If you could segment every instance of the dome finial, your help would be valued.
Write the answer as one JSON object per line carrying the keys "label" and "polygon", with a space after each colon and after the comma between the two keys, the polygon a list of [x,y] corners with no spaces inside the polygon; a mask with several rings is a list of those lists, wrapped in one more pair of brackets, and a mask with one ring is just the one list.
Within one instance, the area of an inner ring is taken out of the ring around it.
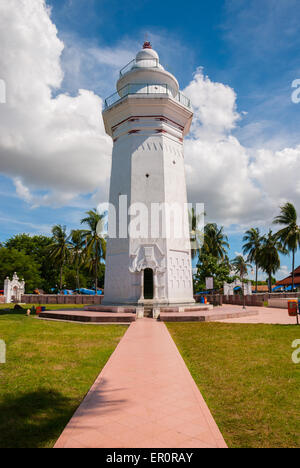
{"label": "dome finial", "polygon": [[143,49],[152,49],[152,47],[150,41],[145,41],[143,45]]}

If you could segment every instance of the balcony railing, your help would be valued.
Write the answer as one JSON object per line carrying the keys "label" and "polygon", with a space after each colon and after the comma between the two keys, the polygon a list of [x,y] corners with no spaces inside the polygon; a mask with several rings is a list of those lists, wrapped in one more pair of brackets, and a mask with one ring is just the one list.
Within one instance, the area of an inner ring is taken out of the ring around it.
{"label": "balcony railing", "polygon": [[105,99],[104,106],[105,109],[116,103],[126,96],[135,94],[142,95],[152,95],[154,94],[164,96],[168,96],[175,100],[179,102],[186,107],[191,108],[191,104],[190,99],[185,96],[179,91],[176,95],[176,91],[167,84],[146,84],[132,83],[126,85],[117,92]]}
{"label": "balcony railing", "polygon": [[133,68],[159,68],[159,59],[154,58],[152,59],[144,59],[138,60],[134,59],[131,61],[120,70],[120,78]]}

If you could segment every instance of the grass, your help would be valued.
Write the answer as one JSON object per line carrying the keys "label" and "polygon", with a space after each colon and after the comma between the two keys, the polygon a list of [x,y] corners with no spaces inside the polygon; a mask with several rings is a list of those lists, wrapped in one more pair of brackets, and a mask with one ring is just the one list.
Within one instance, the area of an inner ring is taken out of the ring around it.
{"label": "grass", "polygon": [[5,340],[7,348],[7,363],[0,366],[0,448],[33,448],[52,447],[113,351],[126,330],[126,326],[114,325],[97,326],[41,321],[29,316],[8,314],[0,316],[0,339]]}
{"label": "grass", "polygon": [[279,325],[202,323],[194,324],[170,323],[168,327],[193,377],[209,407],[229,447],[300,447],[300,400],[299,396],[300,380],[300,366],[293,363],[291,359],[293,340],[300,338],[300,327]]}

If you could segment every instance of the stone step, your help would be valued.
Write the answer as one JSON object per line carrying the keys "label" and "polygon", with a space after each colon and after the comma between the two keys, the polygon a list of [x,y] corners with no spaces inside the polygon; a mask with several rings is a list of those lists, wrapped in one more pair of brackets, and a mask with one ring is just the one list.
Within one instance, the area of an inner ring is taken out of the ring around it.
{"label": "stone step", "polygon": [[144,317],[149,317],[149,318],[153,317],[153,308],[147,307],[145,307],[144,310]]}
{"label": "stone step", "polygon": [[136,314],[120,313],[90,313],[82,311],[77,312],[71,311],[46,311],[39,314],[39,318],[43,319],[47,319],[68,321],[72,321],[84,323],[130,323],[136,320]]}
{"label": "stone step", "polygon": [[177,306],[161,307],[160,309],[161,313],[176,313],[201,312],[205,312],[213,310],[213,306],[211,305],[205,305],[201,306],[186,306],[188,307],[182,306]]}
{"label": "stone step", "polygon": [[252,316],[258,315],[259,312],[256,310],[250,310],[252,311],[226,312],[205,312],[207,313],[199,312],[189,312],[173,313],[161,312],[160,316],[160,320],[164,322],[209,322],[222,320],[232,318],[236,318]]}

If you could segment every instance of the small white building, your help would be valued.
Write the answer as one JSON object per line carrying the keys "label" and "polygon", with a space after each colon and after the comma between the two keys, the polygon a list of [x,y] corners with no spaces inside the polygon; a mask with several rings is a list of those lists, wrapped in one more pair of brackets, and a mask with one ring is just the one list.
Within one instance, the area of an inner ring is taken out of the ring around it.
{"label": "small white building", "polygon": [[11,281],[8,276],[4,282],[4,295],[6,303],[17,302],[21,302],[21,298],[25,291],[25,284],[24,279],[20,281],[16,273],[15,272]]}
{"label": "small white building", "polygon": [[250,281],[247,283],[243,283],[239,280],[237,279],[232,283],[224,283],[223,287],[224,291],[224,295],[230,296],[234,295],[234,289],[238,287],[243,288],[243,291],[244,295],[252,295],[252,284]]}

